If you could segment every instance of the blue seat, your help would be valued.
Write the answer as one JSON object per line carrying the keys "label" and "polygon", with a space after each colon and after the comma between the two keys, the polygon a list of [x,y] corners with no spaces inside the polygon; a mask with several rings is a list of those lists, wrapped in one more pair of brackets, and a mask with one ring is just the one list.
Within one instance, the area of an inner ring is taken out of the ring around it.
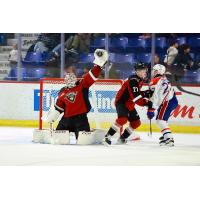
{"label": "blue seat", "polygon": [[120,69],[116,69],[116,72],[119,77],[119,79],[125,79],[132,75],[134,73],[134,69],[128,68],[130,69],[122,69],[124,70]]}
{"label": "blue seat", "polygon": [[200,73],[196,71],[192,71],[188,70],[188,72],[187,70],[184,76],[181,81],[185,83],[200,83]]}
{"label": "blue seat", "polygon": [[[18,73],[18,69],[16,68],[12,68],[9,73],[8,76],[4,79],[9,80],[17,80]],[[23,78],[28,76],[26,68],[21,68],[22,78],[23,80]]]}
{"label": "blue seat", "polygon": [[167,48],[166,38],[164,37],[158,37],[157,39],[156,37],[156,42],[155,46],[156,48],[156,52],[160,52],[163,51],[161,52],[165,51],[166,47]]}
{"label": "blue seat", "polygon": [[94,57],[93,53],[89,53],[87,54],[81,54],[80,57],[80,62],[83,63],[92,63],[94,59]]}
{"label": "blue seat", "polygon": [[187,41],[186,37],[178,37],[176,40],[179,45],[186,44],[187,42]]}
{"label": "blue seat", "polygon": [[25,79],[23,80],[38,80],[45,77],[47,69],[46,71],[46,68],[29,68],[28,71],[28,76],[23,78]]}
{"label": "blue seat", "polygon": [[146,63],[148,63],[146,64],[151,63],[151,53],[142,53],[137,55],[137,60],[140,62]]}
{"label": "blue seat", "polygon": [[124,37],[119,37],[121,38],[112,38],[110,42],[109,43],[109,50],[112,52],[124,52],[128,44],[128,38]]}
{"label": "blue seat", "polygon": [[140,52],[145,50],[146,46],[146,42],[145,39],[137,38],[131,38],[128,40],[127,51],[132,52],[137,52],[141,51]]}
{"label": "blue seat", "polygon": [[189,38],[188,43],[190,47],[196,48],[200,48],[200,37],[191,37],[193,38]]}
{"label": "blue seat", "polygon": [[96,48],[105,48],[105,37],[101,38],[103,37],[97,37],[99,38],[95,38],[91,43],[91,47]]}
{"label": "blue seat", "polygon": [[190,55],[194,61],[195,58],[195,54],[194,53],[190,53]]}
{"label": "blue seat", "polygon": [[47,55],[48,54],[44,54],[44,56],[42,53],[38,52],[28,52],[26,55],[25,59],[24,60],[25,62],[34,63],[40,63],[45,62],[47,58],[46,59]]}
{"label": "blue seat", "polygon": [[200,54],[197,54],[195,58],[196,61],[200,61]]}
{"label": "blue seat", "polygon": [[134,54],[111,54],[110,57],[110,61],[116,63],[126,63],[133,64],[135,56]]}
{"label": "blue seat", "polygon": [[2,45],[6,45],[6,37],[4,33],[1,33],[0,36],[0,44]]}

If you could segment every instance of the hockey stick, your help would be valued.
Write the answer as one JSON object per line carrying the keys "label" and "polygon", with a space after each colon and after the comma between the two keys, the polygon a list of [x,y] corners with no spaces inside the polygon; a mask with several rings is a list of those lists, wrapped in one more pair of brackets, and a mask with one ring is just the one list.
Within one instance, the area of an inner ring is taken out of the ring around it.
{"label": "hockey stick", "polygon": [[53,135],[54,127],[53,126],[53,122],[50,122],[50,130],[51,138]]}
{"label": "hockey stick", "polygon": [[148,136],[152,137],[152,122],[150,118],[149,120],[150,124],[149,122],[150,127],[148,128],[150,128],[150,132],[149,132]]}
{"label": "hockey stick", "polygon": [[176,88],[182,92],[196,96],[200,97],[200,94],[195,93],[190,91],[188,91],[182,88],[182,86],[181,86],[177,76],[176,74],[175,74],[171,76],[175,79],[173,79],[176,87],[178,87]]}

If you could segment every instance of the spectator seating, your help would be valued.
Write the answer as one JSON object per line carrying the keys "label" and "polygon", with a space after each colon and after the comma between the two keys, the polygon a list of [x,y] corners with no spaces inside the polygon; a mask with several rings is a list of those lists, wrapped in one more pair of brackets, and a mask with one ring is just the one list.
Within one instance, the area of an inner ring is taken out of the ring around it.
{"label": "spectator seating", "polygon": [[118,63],[126,63],[133,64],[135,60],[135,55],[133,54],[116,54],[112,53],[110,56],[110,58],[111,62]]}
{"label": "spectator seating", "polygon": [[188,39],[188,43],[190,47],[193,52],[198,53],[200,49],[200,37],[193,37]]}
{"label": "spectator seating", "polygon": [[98,48],[102,48],[105,49],[105,37],[101,38],[103,37],[97,37],[99,38],[95,38],[95,39],[91,41],[90,47],[90,51],[93,52],[94,52],[94,50]]}
{"label": "spectator seating", "polygon": [[198,62],[200,62],[200,53],[198,54],[196,54],[195,60]]}
{"label": "spectator seating", "polygon": [[144,52],[145,50],[146,44],[145,39],[135,38],[129,38],[127,47],[127,51],[130,52],[135,52],[133,53],[140,52]]}
{"label": "spectator seating", "polygon": [[187,41],[186,37],[179,37],[175,40],[177,41],[179,45],[186,44],[187,42]]}
{"label": "spectator seating", "polygon": [[86,53],[80,55],[80,63],[92,63],[94,59],[94,57],[93,53],[85,54]]}
{"label": "spectator seating", "polygon": [[0,45],[6,45],[6,37],[4,33],[1,33],[0,36]]}
{"label": "spectator seating", "polygon": [[47,69],[46,71],[46,68],[29,68],[28,71],[28,76],[23,78],[26,78],[24,79],[33,80],[38,80],[45,77]]}
{"label": "spectator seating", "polygon": [[156,52],[165,52],[168,46],[166,40],[166,38],[164,37],[158,37],[160,38],[156,38],[156,42],[155,47],[156,45]]}
{"label": "spectator seating", "polygon": [[[17,76],[18,70],[17,68],[12,68],[9,73],[7,78],[4,79],[6,80],[17,80]],[[23,79],[25,79],[23,78],[28,76],[26,68],[21,68],[22,78]]]}
{"label": "spectator seating", "polygon": [[188,70],[188,72],[187,70],[184,76],[181,81],[181,82],[186,83],[198,83],[199,85],[200,81],[200,72],[196,71],[192,71]]}
{"label": "spectator seating", "polygon": [[[22,80],[27,81],[39,80],[41,78],[45,77],[46,73],[46,69],[44,68],[23,68],[25,67],[21,68],[22,78]],[[4,79],[6,80],[17,80],[17,68],[12,68],[7,78]]]}
{"label": "spectator seating", "polygon": [[28,66],[38,66],[40,67],[45,66],[43,65],[47,62],[49,55],[48,53],[32,52],[28,52],[25,57],[23,61],[22,59],[22,62],[23,66],[27,67]]}
{"label": "spectator seating", "polygon": [[195,58],[195,54],[194,53],[190,53],[190,55],[194,61]]}
{"label": "spectator seating", "polygon": [[151,63],[151,53],[142,53],[137,55],[137,59],[140,63],[141,62],[148,64]]}
{"label": "spectator seating", "polygon": [[110,40],[109,45],[109,51],[114,52],[119,52],[117,53],[124,52],[126,51],[126,48],[128,44],[128,38],[124,37],[119,37],[121,38],[114,38]]}
{"label": "spectator seating", "polygon": [[[151,63],[151,45],[151,39],[145,39],[139,38],[139,34],[134,34],[129,33],[125,34],[117,34],[111,35],[108,42],[109,44],[110,61],[114,63],[116,68],[117,73],[119,74],[120,78],[127,78],[132,72],[131,67],[137,62],[143,62],[147,64]],[[37,80],[40,78],[44,77],[46,73],[46,69],[42,67],[45,64],[49,57],[49,54],[43,54],[34,52],[27,53],[23,62],[23,66],[22,68],[24,80]],[[191,48],[191,55],[195,62],[200,62],[200,34],[195,34],[188,36],[183,34],[178,35],[177,41],[179,45],[187,43]],[[161,36],[162,37],[156,37],[155,49],[162,62],[164,60],[167,48],[169,47],[170,38]],[[92,65],[94,58],[93,53],[86,53],[80,55],[80,62],[76,64],[78,65],[77,72],[78,74],[82,74],[83,68],[83,64]],[[105,48],[105,44],[106,42],[104,37],[98,37],[91,41],[91,52],[98,48]],[[192,80],[192,76],[196,76],[200,73],[193,73],[187,72],[186,82]],[[8,77],[12,77],[16,78],[16,69],[12,69]],[[0,44],[1,46],[4,39],[4,35],[0,33]],[[30,68],[32,66],[36,66],[38,69]],[[197,64],[197,68],[193,68],[195,69],[199,68]]]}

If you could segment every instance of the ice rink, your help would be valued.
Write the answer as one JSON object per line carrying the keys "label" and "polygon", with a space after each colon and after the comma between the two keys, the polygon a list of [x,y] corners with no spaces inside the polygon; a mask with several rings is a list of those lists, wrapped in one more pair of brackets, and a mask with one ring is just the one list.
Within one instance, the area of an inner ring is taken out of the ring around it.
{"label": "ice rink", "polygon": [[158,144],[158,138],[160,134],[154,132],[152,138],[147,135],[147,133],[140,133],[141,141],[131,142],[125,145],[113,145],[109,147],[101,145],[80,146],[78,145],[60,145],[38,144],[32,143],[32,136],[33,128],[22,128],[0,127],[0,166],[11,165],[19,166],[36,165],[130,165],[196,165],[200,165],[200,134],[174,134],[175,143],[175,147],[160,147]]}

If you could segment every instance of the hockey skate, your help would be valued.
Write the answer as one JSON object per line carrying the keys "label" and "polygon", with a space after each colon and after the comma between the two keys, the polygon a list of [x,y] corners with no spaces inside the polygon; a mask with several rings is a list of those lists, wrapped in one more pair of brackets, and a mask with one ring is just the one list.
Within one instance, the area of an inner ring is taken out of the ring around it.
{"label": "hockey skate", "polygon": [[160,139],[160,143],[159,141],[160,146],[174,146],[174,139],[172,138],[163,139],[165,138],[163,137],[158,138]]}
{"label": "hockey skate", "polygon": [[102,142],[103,144],[107,146],[112,144],[111,137],[110,135],[106,135]]}
{"label": "hockey skate", "polygon": [[126,144],[127,142],[127,140],[123,138],[120,137],[117,141],[117,144],[121,145],[122,144]]}

